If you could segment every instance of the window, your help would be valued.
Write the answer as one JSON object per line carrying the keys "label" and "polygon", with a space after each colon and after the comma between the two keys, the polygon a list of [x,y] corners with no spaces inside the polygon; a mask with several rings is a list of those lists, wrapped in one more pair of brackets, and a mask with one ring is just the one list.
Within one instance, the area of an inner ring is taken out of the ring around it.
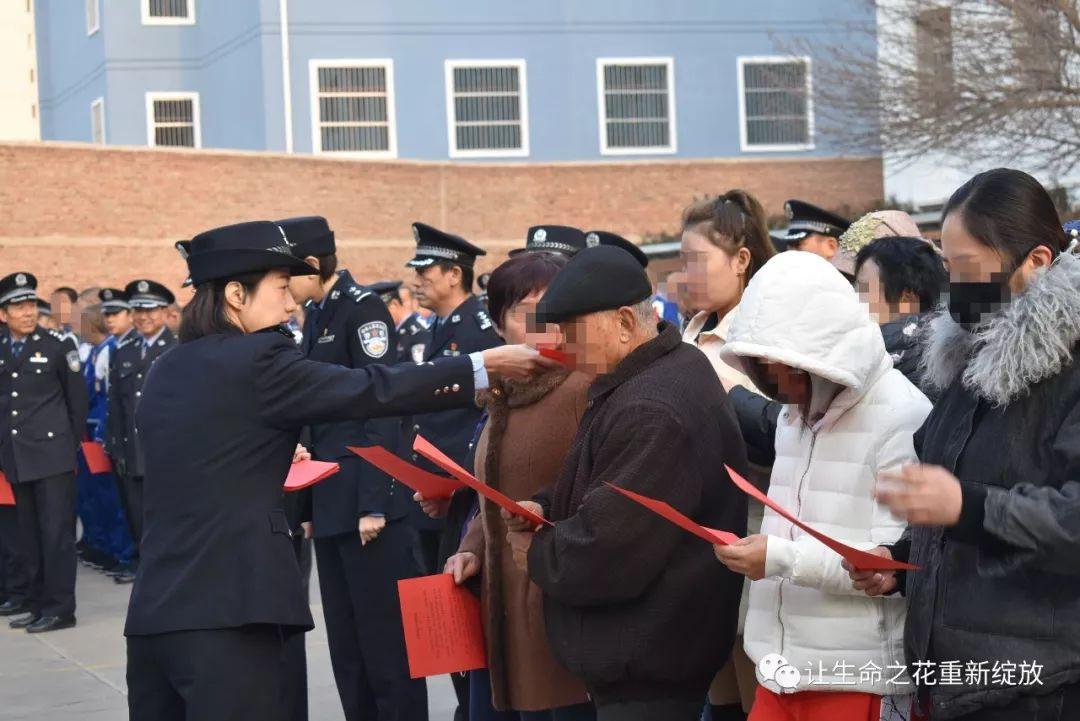
{"label": "window", "polygon": [[597,61],[601,153],[606,155],[627,154],[672,153],[676,151],[673,68],[673,59],[601,59]]}
{"label": "window", "polygon": [[916,35],[915,40],[916,64],[919,91],[920,95],[934,102],[943,102],[942,94],[948,94],[952,91],[954,76],[951,8],[943,7],[924,10],[918,13],[915,22]]}
{"label": "window", "polygon": [[528,131],[525,60],[500,60],[496,61],[446,61],[449,145],[450,157],[524,157],[528,155]]}
{"label": "window", "polygon": [[391,60],[311,60],[310,65],[310,77],[313,139],[312,146],[315,153],[330,153],[360,157],[396,157],[396,136],[393,94],[393,68]]}
{"label": "window", "polygon": [[147,112],[148,142],[149,146],[201,147],[199,115],[199,97],[197,93],[147,93],[146,98]]}
{"label": "window", "polygon": [[100,6],[99,7],[100,0],[86,0],[86,23],[88,36],[97,32],[100,28],[100,22],[99,18]]}
{"label": "window", "polygon": [[100,97],[91,102],[90,109],[91,142],[95,144],[103,144],[106,142],[105,129],[104,104],[104,99]]}
{"label": "window", "polygon": [[140,0],[142,11],[142,24],[147,25],[182,25],[195,23],[195,15],[194,0]]}
{"label": "window", "polygon": [[738,76],[741,146],[743,151],[775,151],[808,150],[813,148],[813,124],[810,59],[803,57],[738,58]]}

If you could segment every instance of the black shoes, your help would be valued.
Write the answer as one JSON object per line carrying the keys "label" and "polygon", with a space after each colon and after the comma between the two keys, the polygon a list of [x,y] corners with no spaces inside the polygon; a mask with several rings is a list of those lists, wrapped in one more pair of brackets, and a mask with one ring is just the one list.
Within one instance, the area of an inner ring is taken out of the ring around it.
{"label": "black shoes", "polygon": [[28,613],[25,615],[16,618],[9,622],[9,627],[13,629],[24,629],[37,622],[41,617],[40,615],[36,615],[32,613]]}
{"label": "black shoes", "polygon": [[42,633],[64,629],[71,628],[76,625],[76,619],[74,615],[60,617],[56,616],[42,617],[26,627],[26,631],[31,634],[38,633]]}
{"label": "black shoes", "polygon": [[14,616],[29,613],[31,610],[29,606],[24,603],[22,603],[9,600],[0,605],[0,617]]}
{"label": "black shoes", "polygon": [[112,576],[115,583],[124,585],[133,583],[136,577],[134,571],[129,570],[116,574]]}

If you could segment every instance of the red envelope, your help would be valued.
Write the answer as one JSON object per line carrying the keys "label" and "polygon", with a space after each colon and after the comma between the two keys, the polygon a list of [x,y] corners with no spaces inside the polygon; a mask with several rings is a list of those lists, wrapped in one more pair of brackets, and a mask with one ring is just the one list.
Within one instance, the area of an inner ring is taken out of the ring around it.
{"label": "red envelope", "polygon": [[659,515],[674,524],[712,544],[729,545],[740,539],[737,535],[730,532],[708,528],[698,524],[665,502],[650,498],[605,482],[608,487]]}
{"label": "red envelope", "polygon": [[839,554],[857,570],[864,571],[897,570],[920,570],[918,566],[885,558],[851,547],[816,530],[802,522],[729,467],[725,466],[734,484],[744,492],[765,505]]}
{"label": "red envelope", "polygon": [[450,498],[454,491],[463,486],[459,481],[435,474],[410,464],[381,446],[363,447],[347,446],[348,450],[359,456],[421,495],[427,500]]}
{"label": "red envelope", "polygon": [[13,491],[11,484],[7,481],[6,476],[3,472],[0,472],[0,506],[15,506],[15,501]]}
{"label": "red envelope", "polygon": [[540,355],[556,361],[557,362],[567,367],[573,367],[573,360],[571,356],[560,350],[552,348],[539,348],[538,351]]}
{"label": "red envelope", "polygon": [[111,463],[102,445],[99,443],[91,441],[85,441],[81,443],[81,447],[88,469],[91,474],[109,473],[113,470]]}
{"label": "red envelope", "polygon": [[479,600],[466,589],[455,584],[451,574],[436,575],[397,581],[410,674],[413,679],[484,668],[487,663]]}
{"label": "red envelope", "polygon": [[553,526],[551,522],[523,507],[519,504],[495,489],[481,482],[462,468],[433,445],[421,436],[417,434],[413,446],[414,450],[472,489],[500,507],[537,525],[544,525]]}
{"label": "red envelope", "polygon": [[340,468],[339,463],[329,462],[323,462],[312,460],[307,460],[292,464],[284,484],[284,492],[294,492],[310,486],[338,472]]}

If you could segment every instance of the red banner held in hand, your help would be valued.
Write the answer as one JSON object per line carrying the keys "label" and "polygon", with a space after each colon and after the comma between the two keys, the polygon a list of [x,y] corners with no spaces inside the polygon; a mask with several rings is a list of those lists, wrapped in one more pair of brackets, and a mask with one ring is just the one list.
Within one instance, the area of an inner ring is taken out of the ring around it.
{"label": "red banner held in hand", "polygon": [[675,525],[712,544],[730,545],[741,539],[735,534],[727,531],[712,529],[700,525],[665,502],[654,499],[605,482],[608,487],[622,495],[652,511]]}
{"label": "red banner held in hand", "polygon": [[340,471],[339,463],[308,460],[292,464],[284,484],[284,492],[294,492],[310,486]]}
{"label": "red banner held in hand", "polygon": [[495,489],[481,482],[466,471],[432,444],[421,436],[417,434],[413,447],[415,451],[437,465],[465,485],[473,489],[490,501],[513,514],[526,519],[536,525],[553,525],[550,521],[530,511]]}
{"label": "red banner held in hand", "polygon": [[437,575],[397,581],[410,674],[413,679],[485,668],[487,662],[479,600],[465,588],[455,585],[452,574]]}
{"label": "red banner held in hand", "polygon": [[801,521],[774,501],[727,465],[724,465],[735,485],[743,491],[827,546],[848,561],[858,571],[906,570],[919,570],[919,567],[906,563],[882,557],[850,546],[814,529]]}
{"label": "red banner held in hand", "polygon": [[464,485],[455,479],[437,475],[407,462],[381,446],[363,447],[347,446],[348,450],[364,459],[379,469],[423,496],[424,500],[433,500],[449,498],[453,492]]}

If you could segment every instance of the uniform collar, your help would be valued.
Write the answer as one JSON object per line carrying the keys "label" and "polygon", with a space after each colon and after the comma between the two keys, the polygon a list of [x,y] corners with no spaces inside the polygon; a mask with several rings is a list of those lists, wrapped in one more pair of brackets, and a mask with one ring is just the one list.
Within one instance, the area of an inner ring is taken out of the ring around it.
{"label": "uniform collar", "polygon": [[[327,303],[336,292],[340,298],[340,295],[347,286],[354,281],[347,270],[342,270],[337,274],[337,278],[332,286],[327,290],[322,299],[316,306],[321,310],[325,309]],[[333,299],[336,300],[335,296]]]}
{"label": "uniform collar", "polygon": [[162,336],[164,334],[168,327],[167,325],[163,325],[161,329],[152,337],[143,339],[147,346],[151,346],[155,344]]}

